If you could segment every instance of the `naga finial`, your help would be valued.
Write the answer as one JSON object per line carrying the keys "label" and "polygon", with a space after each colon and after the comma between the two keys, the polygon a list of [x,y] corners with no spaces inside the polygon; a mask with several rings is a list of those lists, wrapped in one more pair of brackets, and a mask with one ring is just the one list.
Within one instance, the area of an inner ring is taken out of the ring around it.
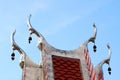
{"label": "naga finial", "polygon": [[111,74],[110,61],[111,56],[111,52],[109,44],[107,44],[108,51],[108,55],[107,58],[106,58],[102,61],[95,67],[96,71],[96,74],[99,75],[101,70],[102,72],[103,74],[102,67],[104,63],[105,65],[105,63],[109,65],[108,69],[108,73]]}
{"label": "naga finial", "polygon": [[16,43],[14,40],[14,36],[16,32],[16,31],[15,29],[11,36],[12,49],[14,50],[18,50],[17,51],[21,53],[19,54],[23,54],[24,52]]}
{"label": "naga finial", "polygon": [[102,65],[103,64],[105,63],[109,65],[110,60],[111,56],[111,52],[109,44],[107,44],[108,52],[108,56],[105,60],[104,58]]}
{"label": "naga finial", "polygon": [[11,59],[14,60],[15,55],[14,50],[17,50],[20,54],[21,55],[20,62],[20,66],[23,70],[24,65],[26,66],[37,67],[41,66],[33,62],[23,50],[18,46],[14,40],[14,36],[16,32],[16,30],[12,33],[11,38],[11,40],[13,52],[11,55]]}
{"label": "naga finial", "polygon": [[95,52],[96,52],[96,48],[97,48],[95,44],[95,41],[97,33],[97,29],[95,24],[93,24],[94,31],[93,36],[88,39],[86,40],[88,41],[85,41],[84,45],[88,46],[86,45],[90,42],[94,43],[93,50]]}
{"label": "naga finial", "polygon": [[93,24],[94,32],[93,36],[89,38],[89,42],[91,42],[95,43],[95,41],[97,33],[97,29],[95,24]]}
{"label": "naga finial", "polygon": [[110,61],[111,56],[111,52],[109,44],[107,44],[108,52],[108,58]]}
{"label": "naga finial", "polygon": [[101,63],[102,65],[106,63],[107,64],[109,65],[110,63],[111,53],[110,46],[111,45],[107,44],[108,52],[108,57],[104,59]]}
{"label": "naga finial", "polygon": [[[11,36],[12,49],[15,50],[17,48],[15,46],[16,44],[14,40],[14,35],[16,31],[16,29]],[[11,59],[14,60],[15,58],[15,54],[13,50],[13,53],[11,55]]]}
{"label": "naga finial", "polygon": [[94,32],[93,36],[88,40],[94,43],[93,50],[95,52],[96,52],[96,48],[97,48],[95,44],[95,41],[97,33],[97,29],[95,24],[93,24]]}
{"label": "naga finial", "polygon": [[27,25],[30,33],[30,36],[28,40],[29,40],[29,44],[32,39],[31,34],[35,34],[38,38],[38,48],[42,51],[43,50],[43,46],[45,46],[51,48],[52,48],[51,45],[49,45],[45,39],[42,35],[43,34],[41,34],[36,30],[33,28],[30,22],[31,15],[30,14],[27,21]]}
{"label": "naga finial", "polygon": [[[18,46],[14,40],[14,36],[16,32],[16,31],[15,29],[11,36],[11,40],[13,52],[11,55],[11,59],[14,60],[15,56],[14,50],[17,50],[20,54],[22,59],[25,59],[25,55],[26,55],[22,49]],[[21,61],[20,63],[20,67],[23,68],[24,64],[24,61]]]}
{"label": "naga finial", "polygon": [[[33,15],[30,14],[27,20],[27,24],[30,34],[30,35],[35,34],[36,36],[40,38],[40,37],[43,38],[43,36],[33,28],[30,22],[31,16]],[[29,40],[32,40],[32,38],[29,38]]]}
{"label": "naga finial", "polygon": [[111,74],[111,69],[110,64],[111,52],[109,44],[107,45],[108,51],[108,55],[107,62],[105,62],[109,65],[108,69],[108,73]]}

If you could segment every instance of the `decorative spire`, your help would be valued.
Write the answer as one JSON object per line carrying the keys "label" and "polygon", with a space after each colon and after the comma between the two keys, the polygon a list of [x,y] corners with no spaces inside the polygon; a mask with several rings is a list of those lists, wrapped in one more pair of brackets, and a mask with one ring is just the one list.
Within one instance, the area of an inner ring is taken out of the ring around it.
{"label": "decorative spire", "polygon": [[96,47],[95,42],[95,41],[97,33],[97,29],[95,24],[93,24],[94,32],[93,36],[89,39],[89,41],[94,43],[93,50],[95,53],[96,51],[97,45]]}
{"label": "decorative spire", "polygon": [[41,35],[43,34],[41,34],[36,30],[33,28],[30,22],[31,15],[30,14],[27,20],[27,24],[30,34],[30,36],[28,40],[29,40],[29,44],[30,43],[32,39],[31,35],[34,34],[38,37],[38,47],[42,52],[43,48],[47,47],[45,48],[53,49],[53,47],[47,43],[47,42],[43,36]]}
{"label": "decorative spire", "polygon": [[41,66],[33,62],[23,50],[18,46],[14,40],[14,36],[16,32],[16,30],[12,33],[11,37],[11,40],[13,52],[11,55],[11,59],[14,60],[15,55],[14,50],[16,50],[20,53],[21,57],[20,62],[20,67],[23,68],[25,64],[25,66],[39,67]]}
{"label": "decorative spire", "polygon": [[[108,57],[106,58],[102,61],[95,67],[96,71],[96,74],[99,75],[102,70],[103,63],[104,65],[105,63],[109,65],[108,69],[108,73],[111,74],[110,61],[111,56],[111,52],[109,44],[107,44],[108,52]],[[102,71],[102,73],[103,73],[103,72]]]}
{"label": "decorative spire", "polygon": [[111,52],[109,44],[107,44],[108,52],[108,56],[104,61],[104,63],[107,63],[109,67],[108,68],[108,72],[110,76],[111,74],[111,69],[110,64]]}
{"label": "decorative spire", "polygon": [[14,38],[13,38],[16,31],[17,30],[15,30],[12,35],[11,38],[12,47],[13,51],[11,55],[11,59],[14,60],[15,58],[15,53],[14,53],[16,42],[15,44]]}
{"label": "decorative spire", "polygon": [[111,52],[109,44],[107,45],[108,51],[108,59],[107,64],[109,65],[108,70],[109,75],[111,75],[111,69],[110,64]]}
{"label": "decorative spire", "polygon": [[11,36],[11,40],[12,46],[13,51],[11,55],[11,59],[14,60],[15,59],[15,55],[14,50],[18,50],[19,53],[22,54],[25,52],[18,46],[14,40],[14,36],[16,32],[16,31],[15,29]]}
{"label": "decorative spire", "polygon": [[44,38],[39,32],[38,32],[33,28],[30,22],[31,16],[33,15],[30,14],[27,20],[27,24],[30,34],[30,36],[28,40],[29,40],[29,44],[30,43],[32,39],[31,35],[34,34],[39,38],[45,39]]}
{"label": "decorative spire", "polygon": [[95,43],[95,41],[97,33],[97,29],[95,24],[93,24],[94,32],[93,36],[89,38],[89,40],[87,41]]}
{"label": "decorative spire", "polygon": [[11,40],[13,52],[11,55],[11,59],[14,60],[15,59],[15,55],[14,50],[16,50],[20,53],[21,57],[23,60],[21,60],[20,65],[21,68],[23,68],[25,63],[24,62],[26,55],[24,51],[18,46],[14,40],[14,36],[16,32],[16,31],[15,29],[11,36]]}
{"label": "decorative spire", "polygon": [[[12,46],[13,51],[16,50],[21,54],[25,54],[25,52],[18,46],[14,40],[14,36],[16,32],[16,31],[15,29],[11,36],[11,40]],[[14,54],[13,53],[13,55],[14,55]]]}
{"label": "decorative spire", "polygon": [[97,33],[97,29],[95,25],[96,24],[93,24],[94,32],[92,36],[88,39],[86,39],[88,40],[84,42],[84,45],[88,46],[86,45],[90,42],[94,43],[93,50],[95,53],[96,51],[97,46],[95,45],[95,41]]}

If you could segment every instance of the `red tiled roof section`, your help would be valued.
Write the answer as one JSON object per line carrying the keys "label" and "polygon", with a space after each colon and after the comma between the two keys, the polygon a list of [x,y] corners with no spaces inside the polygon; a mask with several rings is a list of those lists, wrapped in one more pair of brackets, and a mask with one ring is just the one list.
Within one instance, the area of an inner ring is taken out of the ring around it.
{"label": "red tiled roof section", "polygon": [[80,59],[71,58],[65,57],[63,57],[52,55],[53,66],[54,70],[54,79],[57,80],[83,80],[82,73],[83,72],[79,69],[81,69],[80,66]]}

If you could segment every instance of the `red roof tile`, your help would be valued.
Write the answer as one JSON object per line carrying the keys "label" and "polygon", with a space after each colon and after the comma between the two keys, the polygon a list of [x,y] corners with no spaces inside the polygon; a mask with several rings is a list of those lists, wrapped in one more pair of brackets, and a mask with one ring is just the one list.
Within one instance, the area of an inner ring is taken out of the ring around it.
{"label": "red roof tile", "polygon": [[83,80],[82,74],[80,66],[80,59],[71,58],[58,56],[52,55],[53,66],[54,70],[54,79],[57,80]]}

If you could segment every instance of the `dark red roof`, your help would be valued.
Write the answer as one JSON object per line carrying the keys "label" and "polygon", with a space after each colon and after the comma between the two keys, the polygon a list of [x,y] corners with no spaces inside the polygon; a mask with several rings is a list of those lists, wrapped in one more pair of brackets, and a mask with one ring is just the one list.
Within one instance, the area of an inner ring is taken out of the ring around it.
{"label": "dark red roof", "polygon": [[82,73],[80,65],[80,59],[71,58],[58,56],[52,55],[53,66],[54,70],[54,79],[57,80],[83,80]]}

